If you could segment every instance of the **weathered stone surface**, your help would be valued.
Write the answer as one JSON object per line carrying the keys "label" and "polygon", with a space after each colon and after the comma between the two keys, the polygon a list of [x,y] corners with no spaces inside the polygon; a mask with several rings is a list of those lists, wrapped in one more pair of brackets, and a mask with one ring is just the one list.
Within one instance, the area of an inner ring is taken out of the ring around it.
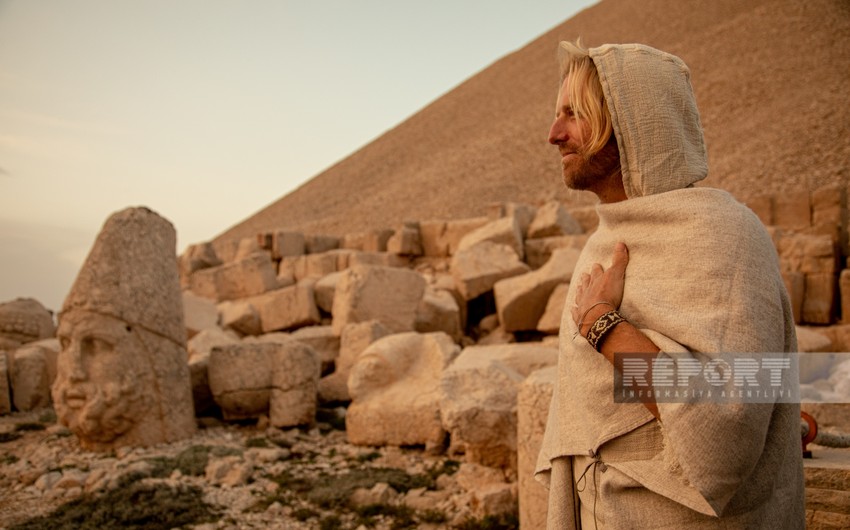
{"label": "weathered stone surface", "polygon": [[339,238],[333,236],[323,235],[307,235],[305,239],[306,252],[310,254],[325,252],[339,248],[340,242]]}
{"label": "weathered stone surface", "polygon": [[381,338],[391,334],[390,330],[379,321],[374,320],[365,322],[349,324],[343,328],[340,338],[340,354],[336,360],[334,372],[319,381],[319,399],[324,402],[337,402],[350,401],[347,384],[351,368],[361,353],[371,344]]}
{"label": "weathered stone surface", "polygon": [[560,283],[555,288],[547,301],[545,310],[537,325],[537,330],[544,333],[557,335],[559,333],[561,320],[569,287],[569,283]]}
{"label": "weathered stone surface", "polygon": [[417,311],[416,316],[415,330],[422,333],[441,331],[449,335],[456,341],[462,336],[460,309],[454,296],[449,291],[433,289],[429,285],[426,289]]}
{"label": "weathered stone surface", "polygon": [[811,213],[810,204],[807,196],[800,197],[799,193],[793,193],[788,195],[780,195],[775,197],[774,202],[773,220],[775,224],[782,227],[798,229],[805,228],[811,225]]}
{"label": "weathered stone surface", "polygon": [[769,195],[763,195],[761,196],[753,197],[745,201],[746,206],[752,210],[764,225],[769,226],[774,224],[773,207],[773,196]]}
{"label": "weathered stone surface", "polygon": [[420,233],[425,256],[440,257],[447,257],[453,255],[458,249],[461,240],[469,233],[481,227],[490,221],[486,216],[468,219],[449,221],[428,221],[420,223]]}
{"label": "weathered stone surface", "polygon": [[210,461],[205,469],[205,477],[207,482],[214,485],[233,487],[244,485],[253,472],[253,464],[244,461],[240,456],[228,456],[219,458]]}
{"label": "weathered stone surface", "polygon": [[387,242],[395,231],[388,229],[379,229],[370,231],[345,235],[342,239],[341,248],[371,252],[387,252]]}
{"label": "weathered stone surface", "polygon": [[837,269],[837,257],[835,245],[830,236],[822,235],[814,235],[783,232],[776,238],[776,244],[782,270],[789,271],[799,271],[803,273],[834,273]]}
{"label": "weathered stone surface", "polygon": [[538,209],[530,205],[521,203],[511,202],[496,203],[489,206],[488,211],[488,218],[491,220],[514,216],[517,220],[523,237],[527,236],[530,227],[538,211]]}
{"label": "weathered stone surface", "polygon": [[534,479],[533,475],[540,449],[542,445],[550,404],[557,377],[557,367],[553,366],[532,372],[521,385],[517,397],[517,449],[520,527],[525,528],[546,528],[548,502],[548,490]]}
{"label": "weathered stone surface", "polygon": [[306,244],[305,237],[301,232],[279,231],[275,231],[271,236],[272,259],[281,259],[287,256],[299,256],[305,253],[306,249]]}
{"label": "weathered stone surface", "polygon": [[31,298],[18,298],[18,299],[0,304],[0,338],[21,343],[25,343],[52,337],[56,334],[52,314],[41,303]]}
{"label": "weathered stone surface", "polygon": [[319,308],[326,313],[332,313],[336,287],[339,281],[342,276],[342,272],[337,272],[327,275],[318,280],[314,286],[315,292],[316,303]]}
{"label": "weathered stone surface", "polygon": [[839,293],[841,304],[841,318],[843,323],[850,324],[850,269],[845,269],[841,271],[839,278]]}
{"label": "weathered stone surface", "polygon": [[349,442],[360,445],[406,445],[423,444],[436,447],[442,444],[445,435],[440,420],[439,403],[440,397],[439,388],[441,373],[458,354],[459,348],[448,335],[441,333],[420,334],[412,332],[392,335],[378,340],[361,353],[350,374],[348,387],[352,402],[346,414],[346,430]]}
{"label": "weathered stone surface", "polygon": [[802,321],[802,311],[805,292],[805,275],[797,271],[782,271],[781,274],[784,284],[789,295],[793,316],[794,314],[795,323],[800,324]]}
{"label": "weathered stone surface", "polygon": [[584,233],[581,226],[558,201],[549,201],[538,209],[533,221],[529,227],[527,237],[531,239],[536,238],[551,237]]}
{"label": "weathered stone surface", "polygon": [[535,271],[522,275],[497,281],[493,288],[500,322],[505,331],[511,332],[536,329],[539,320],[545,310],[548,299],[557,285],[571,280],[573,271],[580,255],[580,250],[570,248],[556,249],[547,264]]}
{"label": "weathered stone surface", "polygon": [[246,299],[256,310],[259,315],[263,334],[272,331],[294,329],[300,327],[320,324],[321,318],[315,300],[315,295],[312,285],[305,283],[279,289],[257,296]]}
{"label": "weathered stone surface", "polygon": [[285,346],[279,343],[243,342],[214,347],[210,353],[208,369],[209,385],[215,401],[221,409],[225,420],[256,418],[268,412],[271,392],[273,367],[277,352]]}
{"label": "weathered stone surface", "polygon": [[466,300],[472,299],[492,289],[496,282],[502,279],[526,273],[531,269],[520,260],[516,252],[510,246],[488,242],[482,242],[474,246],[457,252],[451,260],[451,273],[454,278],[458,290]]}
{"label": "weathered stone surface", "polygon": [[189,354],[189,368],[192,391],[192,397],[196,416],[203,416],[213,414],[216,406],[209,384],[208,372],[210,353],[214,347],[232,344],[239,344],[239,339],[230,332],[215,328],[211,328],[202,331],[190,340],[187,345]]}
{"label": "weathered stone surface", "polygon": [[213,301],[197,295],[188,290],[182,291],[182,296],[184,319],[186,327],[187,338],[191,338],[204,329],[209,329],[217,327],[219,318],[218,309]]}
{"label": "weathered stone surface", "polygon": [[550,237],[535,239],[527,239],[525,242],[525,260],[532,269],[537,269],[544,265],[551,257],[553,251],[560,248],[569,248],[582,249],[586,243],[589,234],[580,234],[578,235],[571,235]]}
{"label": "weathered stone surface", "polygon": [[806,274],[806,281],[802,312],[802,318],[803,322],[813,324],[830,324],[833,320],[836,290],[836,278],[834,274],[828,273],[816,273],[814,274]]}
{"label": "weathered stone surface", "polygon": [[521,260],[524,256],[523,239],[518,220],[512,216],[492,221],[481,227],[465,235],[458,246],[458,252],[468,249],[482,242],[489,242],[497,244],[507,245],[514,250]]}
{"label": "weathered stone surface", "polygon": [[801,352],[825,352],[834,351],[830,337],[825,334],[818,331],[819,328],[813,328],[796,326],[796,333],[798,344],[798,350]]}
{"label": "weathered stone surface", "polygon": [[9,383],[11,387],[13,404],[18,411],[28,411],[49,406],[51,402],[51,387],[57,376],[57,359],[61,348],[58,340],[53,338],[30,342],[16,349],[10,357]]}
{"label": "weathered stone surface", "polygon": [[12,402],[11,389],[9,384],[10,378],[10,371],[6,353],[0,349],[0,415],[7,414],[12,411]]}
{"label": "weathered stone surface", "polygon": [[414,221],[406,221],[403,225],[388,241],[387,246],[387,252],[395,254],[411,256],[419,256],[423,254],[422,242],[420,234],[419,223]]}
{"label": "weathered stone surface", "polygon": [[274,265],[268,255],[264,253],[254,253],[240,260],[222,266],[216,270],[216,286],[217,300],[221,301],[245,298],[266,292],[278,288],[277,276]]}
{"label": "weathered stone surface", "polygon": [[178,257],[179,274],[181,283],[181,287],[189,287],[189,277],[196,271],[217,266],[222,264],[211,243],[206,242],[197,244],[189,245],[183,253]]}
{"label": "weathered stone surface", "polygon": [[112,215],[106,222],[76,279],[60,314],[58,334],[63,347],[58,359],[58,375],[52,390],[57,415],[80,439],[85,449],[107,450],[122,446],[150,445],[182,439],[193,435],[195,428],[186,346],[186,334],[175,252],[176,234],[169,222],[146,208],[131,208]]}
{"label": "weathered stone surface", "polygon": [[272,383],[269,418],[271,425],[278,428],[312,424],[315,420],[317,404],[317,388],[320,372],[320,359],[315,350],[306,344],[295,340],[281,345],[274,353],[272,367]]}
{"label": "weathered stone surface", "polygon": [[297,329],[291,334],[291,338],[312,348],[316,354],[321,365],[321,373],[327,373],[331,371],[334,366],[335,360],[339,357],[340,349],[340,337],[333,332],[332,326],[311,326]]}
{"label": "weathered stone surface", "polygon": [[557,364],[557,348],[538,344],[524,343],[498,346],[471,346],[464,349],[455,361],[443,374],[440,386],[440,409],[443,425],[451,437],[451,451],[466,453],[466,461],[497,467],[516,469],[517,431],[517,394],[521,383],[532,371]]}
{"label": "weathered stone surface", "polygon": [[426,282],[420,274],[410,270],[386,267],[356,265],[348,269],[338,281],[333,303],[333,330],[339,334],[347,324],[372,320],[379,320],[388,328],[397,332],[413,330],[415,325],[416,311],[424,292]]}
{"label": "weathered stone surface", "polygon": [[257,255],[264,255],[271,259],[271,251],[264,237],[248,237],[240,240],[238,244],[235,256],[231,262],[238,262]]}
{"label": "weathered stone surface", "polygon": [[829,337],[832,344],[832,351],[841,352],[850,352],[850,324],[839,324],[841,325],[836,325],[819,328],[819,332]]}
{"label": "weathered stone surface", "polygon": [[389,267],[406,267],[409,263],[409,257],[385,252],[359,251],[351,251],[348,257],[347,267],[353,267],[357,265],[367,265]]}
{"label": "weathered stone surface", "polygon": [[244,335],[260,335],[263,331],[259,313],[250,300],[236,300],[219,303],[217,307],[220,317],[220,322],[221,326],[231,329]]}

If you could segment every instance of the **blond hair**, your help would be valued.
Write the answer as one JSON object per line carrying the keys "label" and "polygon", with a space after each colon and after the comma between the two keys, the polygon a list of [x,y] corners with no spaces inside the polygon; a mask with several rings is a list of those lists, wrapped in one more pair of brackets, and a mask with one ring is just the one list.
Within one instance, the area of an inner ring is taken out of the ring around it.
{"label": "blond hair", "polygon": [[589,54],[588,49],[583,46],[580,37],[575,43],[566,41],[560,42],[559,47],[560,79],[562,87],[565,79],[569,78],[567,89],[572,109],[575,116],[585,122],[589,129],[583,155],[586,159],[599,152],[608,142],[613,130],[611,116],[605,101],[603,92],[596,66]]}

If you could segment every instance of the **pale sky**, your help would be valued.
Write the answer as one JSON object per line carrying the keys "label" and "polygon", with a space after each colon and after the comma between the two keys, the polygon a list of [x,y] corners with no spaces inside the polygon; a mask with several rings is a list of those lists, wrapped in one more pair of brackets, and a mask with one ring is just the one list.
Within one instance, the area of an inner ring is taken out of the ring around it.
{"label": "pale sky", "polygon": [[402,121],[467,78],[596,2],[589,0],[431,0],[298,0],[0,0],[0,302],[33,296],[51,310],[58,310],[104,221],[112,212],[143,204],[170,220],[178,231],[177,253],[190,244],[209,240],[284,195]]}

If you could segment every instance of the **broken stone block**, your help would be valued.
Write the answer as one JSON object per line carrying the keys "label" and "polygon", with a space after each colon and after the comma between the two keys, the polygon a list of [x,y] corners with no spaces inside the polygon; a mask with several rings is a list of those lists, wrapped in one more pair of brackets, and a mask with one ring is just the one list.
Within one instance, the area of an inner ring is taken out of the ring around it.
{"label": "broken stone block", "polygon": [[369,265],[385,267],[406,267],[409,263],[409,257],[383,252],[353,251],[348,256],[347,263],[347,267],[352,267],[358,265]]}
{"label": "broken stone block", "polygon": [[220,329],[213,328],[204,330],[188,341],[187,347],[189,354],[188,362],[192,389],[192,397],[196,416],[202,416],[214,414],[216,407],[209,385],[208,369],[210,353],[214,347],[239,343],[239,339],[230,333]]}
{"label": "broken stone block", "polygon": [[207,242],[197,244],[189,245],[185,251],[179,256],[178,261],[181,288],[187,288],[189,285],[189,277],[196,271],[221,265],[222,261],[217,256],[211,243]]}
{"label": "broken stone block", "polygon": [[325,253],[315,254],[310,254],[303,257],[303,271],[296,271],[296,279],[299,281],[304,278],[321,278],[329,274],[335,273],[343,269],[339,266],[341,261],[340,257],[341,253],[345,253],[345,257],[343,262],[347,262],[348,257],[350,254],[345,251],[330,251]]}
{"label": "broken stone block", "polygon": [[537,213],[528,229],[527,238],[531,239],[536,238],[551,237],[567,235],[582,234],[583,230],[581,226],[558,201],[549,201],[537,210]]}
{"label": "broken stone block", "polygon": [[419,227],[419,223],[414,221],[406,221],[403,225],[388,241],[387,246],[387,252],[394,254],[410,256],[421,256],[423,253],[422,244]]}
{"label": "broken stone block", "polygon": [[209,386],[215,401],[221,409],[225,420],[234,420],[255,418],[268,413],[272,383],[273,366],[278,350],[283,347],[280,343],[241,342],[237,344],[229,344],[214,347],[210,353],[208,367]]}
{"label": "broken stone block", "polygon": [[256,255],[264,255],[271,258],[271,251],[265,246],[262,238],[254,237],[247,238],[244,238],[239,241],[235,255],[232,262],[236,262],[241,261]]}
{"label": "broken stone block", "polygon": [[277,260],[289,256],[299,256],[304,254],[306,249],[305,238],[303,234],[299,232],[277,231],[271,234],[271,246],[272,258]]}
{"label": "broken stone block", "polygon": [[270,400],[270,413],[269,417],[271,425],[278,428],[285,428],[314,423],[317,405],[317,387],[320,370],[320,362],[318,354],[307,344],[295,340],[280,345],[274,354],[272,366],[272,384]]}
{"label": "broken stone block", "polygon": [[496,282],[494,289],[496,304],[500,322],[505,331],[511,332],[536,329],[538,322],[543,314],[550,296],[557,285],[571,281],[573,271],[580,255],[580,250],[569,248],[562,248],[554,251],[549,261],[538,270]]}
{"label": "broken stone block", "polygon": [[219,313],[221,326],[231,329],[243,335],[260,335],[263,331],[259,313],[255,307],[250,301],[244,300],[225,301],[216,306]]}
{"label": "broken stone block", "polygon": [[317,306],[323,311],[330,314],[332,311],[335,292],[337,284],[342,276],[342,272],[336,272],[327,275],[318,280],[314,287]]}
{"label": "broken stone block", "polygon": [[236,487],[245,485],[253,472],[253,466],[250,462],[246,462],[239,456],[225,456],[227,457],[217,458],[210,461],[205,468],[205,480],[209,483],[218,486]]}
{"label": "broken stone block", "polygon": [[421,275],[411,270],[387,267],[355,265],[346,270],[338,282],[334,297],[333,312],[333,330],[339,334],[347,324],[372,320],[379,320],[388,328],[397,332],[414,330],[417,308],[422,298],[426,282]]}
{"label": "broken stone block", "polygon": [[216,281],[218,272],[218,267],[213,267],[194,271],[190,275],[188,279],[188,289],[196,295],[213,301],[217,301],[218,297]]}
{"label": "broken stone block", "polygon": [[0,415],[9,414],[12,410],[12,402],[11,391],[9,383],[10,379],[10,371],[6,353],[0,349]]}
{"label": "broken stone block", "polygon": [[460,309],[456,300],[452,294],[448,291],[433,289],[429,285],[426,289],[417,311],[415,330],[421,333],[443,331],[457,341],[462,335]]}
{"label": "broken stone block", "polygon": [[545,310],[538,323],[536,329],[543,333],[556,335],[559,333],[561,320],[569,288],[569,283],[560,283],[555,288],[547,301]]}
{"label": "broken stone block", "polygon": [[524,254],[522,234],[516,217],[506,217],[488,223],[464,236],[458,247],[458,252],[468,249],[480,243],[485,242],[506,245],[513,249],[521,260]]}
{"label": "broken stone block", "polygon": [[536,467],[538,455],[541,449],[551,401],[557,377],[557,367],[550,367],[532,372],[520,386],[517,398],[517,414],[518,418],[517,435],[518,487],[520,524],[522,528],[545,528],[546,524],[548,504],[548,490],[541,484],[535,480],[533,475]]}
{"label": "broken stone block", "polygon": [[186,328],[187,338],[191,338],[204,329],[216,328],[218,325],[218,309],[214,302],[206,298],[201,297],[188,290],[182,292],[183,311]]}
{"label": "broken stone block", "polygon": [[805,292],[802,311],[802,318],[803,322],[811,324],[831,324],[834,312],[836,288],[836,279],[834,274],[815,273],[815,274],[805,274]]}
{"label": "broken stone block", "polygon": [[57,359],[60,348],[58,340],[54,339],[44,339],[25,344],[14,351],[10,378],[14,407],[19,411],[25,412],[49,406],[51,402],[51,387],[56,377],[57,367]]}
{"label": "broken stone block", "polygon": [[55,336],[55,328],[52,315],[43,305],[33,298],[18,298],[12,301],[0,304],[0,338],[7,339],[21,344]]}
{"label": "broken stone block", "polygon": [[456,252],[463,237],[491,221],[486,217],[449,221],[428,221],[420,223],[420,233],[424,255],[432,257],[447,257],[452,255]]}
{"label": "broken stone block", "polygon": [[308,284],[299,284],[279,289],[257,296],[246,299],[247,302],[254,306],[260,318],[262,332],[267,333],[273,331],[290,329],[319,324],[321,319],[315,300],[313,287]]}
{"label": "broken stone block", "polygon": [[445,434],[440,421],[439,402],[440,397],[439,388],[441,374],[459,352],[459,348],[448,335],[441,333],[422,334],[411,332],[392,335],[378,340],[361,353],[350,374],[348,387],[352,402],[346,415],[346,432],[350,443],[361,445],[410,445],[423,444],[434,448],[442,445]]}
{"label": "broken stone block", "polygon": [[808,196],[797,194],[792,194],[789,196],[781,195],[775,197],[774,201],[773,222],[778,226],[786,228],[801,229],[811,226],[811,210]]}
{"label": "broken stone block", "polygon": [[531,343],[515,344],[492,346],[472,346],[465,348],[449,368],[444,371],[440,386],[440,411],[444,428],[450,433],[451,444],[450,451],[465,453],[465,461],[495,467],[516,470],[517,432],[517,395],[520,385],[529,374],[539,369],[557,364],[558,348]]}
{"label": "broken stone block", "polygon": [[850,269],[843,269],[839,277],[839,288],[841,304],[841,316],[844,323],[850,324]]}
{"label": "broken stone block", "polygon": [[526,237],[530,227],[537,213],[537,208],[526,204],[510,202],[492,204],[488,209],[488,218],[491,220],[514,216],[517,220],[523,237]]}
{"label": "broken stone block", "polygon": [[505,278],[527,273],[530,269],[510,246],[485,241],[456,253],[451,262],[451,273],[454,278],[458,290],[466,300],[472,299],[492,289],[496,282]]}
{"label": "broken stone block", "polygon": [[840,226],[842,217],[842,208],[846,206],[846,188],[843,186],[830,186],[815,190],[811,194],[812,226],[825,225]]}
{"label": "broken stone block", "polygon": [[217,272],[215,282],[218,301],[222,301],[245,298],[267,292],[278,287],[277,276],[274,265],[269,256],[264,253],[258,253],[215,269]]}
{"label": "broken stone block", "polygon": [[301,343],[311,347],[318,356],[321,366],[321,374],[330,372],[340,352],[340,337],[333,332],[332,326],[309,326],[298,329],[291,334],[291,338],[296,340]]}
{"label": "broken stone block", "polygon": [[371,344],[381,338],[391,334],[391,330],[376,320],[349,324],[343,328],[340,338],[340,354],[336,360],[334,372],[319,381],[319,396],[322,402],[331,402],[350,401],[347,384],[350,371],[360,354]]}
{"label": "broken stone block", "polygon": [[585,234],[589,234],[595,231],[599,223],[599,218],[596,210],[596,206],[584,206],[582,207],[576,207],[568,208],[568,211],[573,218],[580,224]]}
{"label": "broken stone block", "polygon": [[537,269],[544,265],[551,257],[553,251],[559,248],[569,248],[582,249],[586,243],[589,236],[588,234],[582,234],[578,235],[572,235],[549,237],[534,239],[527,239],[525,242],[525,260],[532,269]]}
{"label": "broken stone block", "polygon": [[339,248],[340,242],[339,238],[333,236],[323,235],[307,235],[305,238],[306,253],[313,254],[322,253]]}
{"label": "broken stone block", "polygon": [[382,229],[352,234],[348,234],[343,237],[341,244],[341,248],[371,252],[387,252],[387,242],[395,231],[387,229]]}

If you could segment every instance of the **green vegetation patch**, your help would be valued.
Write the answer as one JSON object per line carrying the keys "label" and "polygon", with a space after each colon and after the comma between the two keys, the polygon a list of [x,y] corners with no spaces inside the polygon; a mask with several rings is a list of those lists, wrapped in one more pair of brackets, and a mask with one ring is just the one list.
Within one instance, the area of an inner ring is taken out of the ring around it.
{"label": "green vegetation patch", "polygon": [[365,468],[361,469],[354,469],[345,474],[337,476],[322,476],[315,481],[307,495],[307,499],[318,506],[326,509],[346,506],[349,498],[354,491],[359,488],[371,489],[377,483],[386,483],[400,493],[405,493],[411,489],[423,487],[433,487],[433,482],[429,477],[422,475],[410,475],[400,469],[388,468]]}
{"label": "green vegetation patch", "polygon": [[166,530],[187,525],[194,525],[218,521],[220,517],[211,506],[203,501],[202,491],[196,487],[174,488],[164,484],[147,484],[125,481],[119,487],[99,496],[85,496],[61,506],[48,515],[32,519],[12,527],[12,530],[34,530],[48,528],[58,530],[99,530],[105,528],[119,528],[135,530]]}

